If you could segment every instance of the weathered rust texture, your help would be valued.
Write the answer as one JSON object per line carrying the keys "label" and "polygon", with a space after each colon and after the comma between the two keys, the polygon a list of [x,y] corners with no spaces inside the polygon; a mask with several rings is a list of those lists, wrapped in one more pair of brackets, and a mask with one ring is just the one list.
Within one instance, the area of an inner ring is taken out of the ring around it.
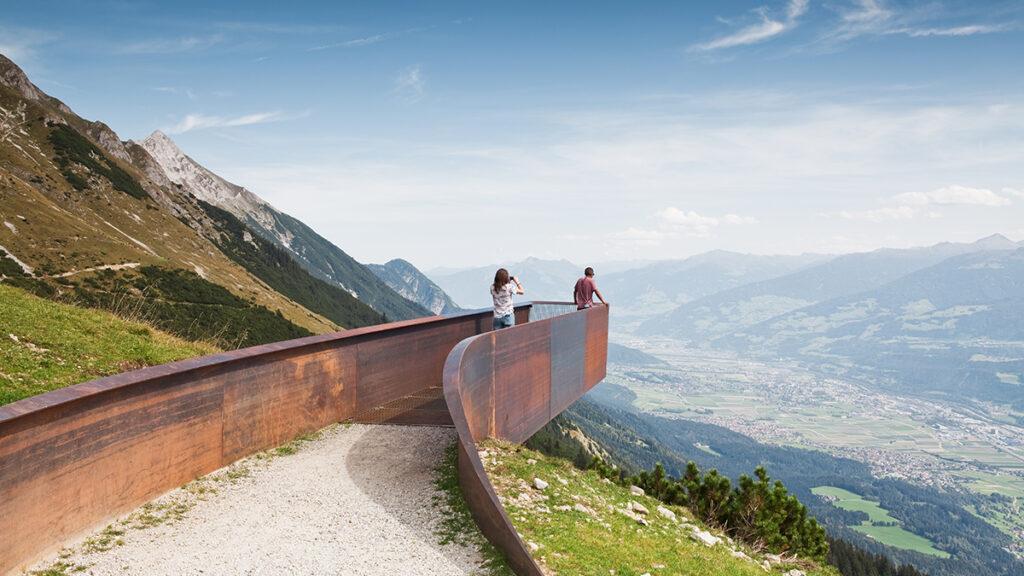
{"label": "weathered rust texture", "polygon": [[[407,411],[395,411],[385,420],[416,424],[449,423],[448,411],[437,402],[445,357],[460,340],[491,330],[491,311],[477,311],[451,317],[425,318],[281,342],[153,367],[87,382],[0,407],[0,574],[14,573],[72,538],[134,508],[164,492],[257,451],[279,445],[300,434],[413,397]],[[517,306],[517,315],[527,320],[530,304]]]}
{"label": "weathered rust texture", "polygon": [[444,366],[444,393],[459,440],[459,481],[473,516],[485,536],[504,553],[513,569],[522,576],[541,576],[543,572],[534,560],[504,510],[487,476],[477,451],[477,442],[490,437],[521,443],[602,379],[606,372],[608,307],[601,306],[466,339],[453,349]]}

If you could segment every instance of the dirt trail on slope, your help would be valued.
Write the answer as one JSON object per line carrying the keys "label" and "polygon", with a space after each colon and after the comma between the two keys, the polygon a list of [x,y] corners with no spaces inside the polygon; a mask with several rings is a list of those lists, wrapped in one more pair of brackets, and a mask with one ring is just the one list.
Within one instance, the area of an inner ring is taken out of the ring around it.
{"label": "dirt trail on slope", "polygon": [[[457,575],[474,573],[483,559],[475,548],[456,545],[441,546],[435,533],[443,514],[433,505],[435,470],[456,434],[448,428],[352,425],[334,427],[293,454],[254,464],[246,477],[217,483],[216,493],[206,495],[183,514],[181,519],[144,529],[128,528],[107,551],[89,553],[77,552],[63,561],[87,568],[81,574],[211,575],[343,574],[348,575]],[[183,496],[180,489],[157,500],[157,504]]]}

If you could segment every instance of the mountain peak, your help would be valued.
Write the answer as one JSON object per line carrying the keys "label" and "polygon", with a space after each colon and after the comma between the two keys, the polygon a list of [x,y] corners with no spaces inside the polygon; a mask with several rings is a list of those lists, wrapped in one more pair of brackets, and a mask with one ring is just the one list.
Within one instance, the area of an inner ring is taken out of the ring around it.
{"label": "mountain peak", "polygon": [[996,233],[978,240],[973,243],[973,245],[980,248],[1001,250],[1014,248],[1018,246],[1017,244],[1004,235],[999,233]]}
{"label": "mountain peak", "polygon": [[0,54],[0,85],[8,86],[16,91],[24,98],[35,101],[45,101],[48,97],[32,83],[24,71],[14,62],[2,54]]}
{"label": "mountain peak", "polygon": [[182,155],[183,153],[174,141],[161,130],[156,130],[143,140],[143,146],[148,149],[159,149],[172,152],[176,155]]}

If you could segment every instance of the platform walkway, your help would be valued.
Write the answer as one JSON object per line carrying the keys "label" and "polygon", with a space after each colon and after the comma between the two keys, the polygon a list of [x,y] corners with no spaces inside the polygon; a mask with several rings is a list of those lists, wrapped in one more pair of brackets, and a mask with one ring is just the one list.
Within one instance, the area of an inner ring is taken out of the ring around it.
{"label": "platform walkway", "polygon": [[[100,532],[91,536],[93,548],[110,546],[108,550],[85,553],[81,544],[73,547],[77,552],[63,560],[91,575],[314,575],[458,575],[474,573],[482,560],[475,546],[441,545],[437,533],[444,511],[435,504],[434,472],[456,435],[452,428],[352,424],[331,427],[315,440],[299,446],[295,453],[268,458],[250,457],[185,488],[176,490],[111,526],[122,535]],[[176,505],[185,510],[179,519],[148,527],[138,527],[147,510],[165,510]],[[59,559],[51,557],[34,568],[45,569]],[[195,497],[197,485],[206,491],[201,500]]]}

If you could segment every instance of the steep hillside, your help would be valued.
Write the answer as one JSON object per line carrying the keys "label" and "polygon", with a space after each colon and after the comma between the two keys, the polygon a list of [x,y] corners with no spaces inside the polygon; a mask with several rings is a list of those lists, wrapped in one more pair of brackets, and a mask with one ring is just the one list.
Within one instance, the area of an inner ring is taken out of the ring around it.
{"label": "steep hillside", "polygon": [[969,244],[942,243],[930,247],[910,249],[884,249],[866,253],[848,254],[783,276],[744,285],[689,302],[668,313],[644,322],[637,331],[645,335],[664,335],[703,345],[718,337],[816,303],[869,290],[957,255],[987,250],[1010,250],[1018,248],[1016,244],[1001,236],[994,236]]}
{"label": "steep hillside", "polygon": [[275,209],[269,204],[248,190],[225,180],[200,164],[180,150],[174,142],[162,132],[156,131],[138,145],[147,151],[160,167],[170,182],[205,202],[227,211],[271,243],[290,254],[313,276],[346,290],[392,320],[408,319],[428,315],[427,310],[397,294],[368,269],[300,221]]}
{"label": "steep hillside", "polygon": [[405,298],[418,304],[438,315],[444,315],[458,312],[462,310],[444,291],[410,263],[401,259],[394,259],[384,264],[368,264],[367,267],[390,287]]}
{"label": "steep hillside", "polygon": [[515,446],[490,441],[481,445],[484,464],[502,504],[538,562],[554,574],[698,574],[710,576],[780,574],[792,576],[837,574],[833,569],[798,557],[769,554],[727,537],[716,529],[707,527],[687,508],[662,502],[636,489],[618,485],[603,478],[594,470],[582,471],[576,469],[567,461]]}
{"label": "steep hillside", "polygon": [[272,288],[310,310],[327,318],[342,326],[353,327],[377,324],[386,320],[383,316],[342,288],[310,275],[291,255],[262,237],[253,235],[249,228],[230,213],[200,200],[201,205],[215,225],[218,233],[214,238],[215,244],[230,258],[244,267]]}
{"label": "steep hillside", "polygon": [[84,309],[39,298],[19,289],[0,284],[0,326],[4,327],[0,339],[0,405],[87,380],[128,370],[216,352],[216,348],[207,344],[187,342],[156,330],[143,323],[127,321],[106,312]]}
{"label": "steep hillside", "polygon": [[[179,190],[165,186],[131,163],[145,152],[123,144],[104,124],[87,122],[33,86],[15,64],[0,55],[0,217],[0,246],[41,293],[82,298],[94,303],[110,303],[123,297],[142,301],[168,315],[166,303],[148,293],[145,285],[140,288],[137,271],[150,266],[189,280],[190,291],[226,290],[235,301],[228,308],[205,307],[201,324],[211,328],[199,337],[248,342],[262,335],[242,336],[246,316],[264,316],[277,334],[322,332],[337,329],[337,325],[284,297],[225,256],[208,238],[198,231],[215,229],[195,199]],[[118,284],[132,287],[125,295],[109,292],[112,277],[134,279]],[[181,303],[189,303],[189,291],[175,294]],[[218,314],[231,308],[230,319]]]}
{"label": "steep hillside", "polygon": [[570,301],[576,280],[583,274],[583,268],[566,260],[545,260],[531,257],[520,262],[480,267],[453,272],[443,271],[430,273],[430,278],[457,302],[462,306],[468,308],[486,308],[492,305],[488,289],[494,278],[495,271],[500,267],[506,268],[514,275],[520,278],[526,290],[524,300],[539,300]]}
{"label": "steep hillside", "polygon": [[829,259],[829,256],[811,254],[795,256],[761,256],[716,250],[684,259],[654,262],[631,270],[603,275],[599,280],[600,289],[610,300],[614,299],[616,314],[631,316],[652,316],[665,313],[685,303],[738,286],[782,276]]}

